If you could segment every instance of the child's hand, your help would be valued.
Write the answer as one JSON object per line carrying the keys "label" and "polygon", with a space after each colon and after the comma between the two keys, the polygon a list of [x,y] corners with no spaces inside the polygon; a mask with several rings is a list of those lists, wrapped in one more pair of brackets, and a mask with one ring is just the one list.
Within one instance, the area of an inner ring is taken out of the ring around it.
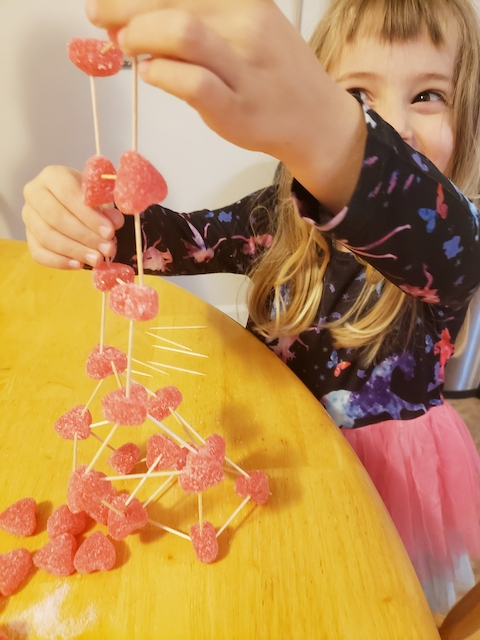
{"label": "child's hand", "polygon": [[115,255],[114,231],[123,225],[124,219],[122,214],[114,208],[98,211],[83,204],[81,186],[81,173],[63,166],[49,166],[24,187],[25,204],[22,213],[27,233],[27,240],[32,257],[38,262],[46,266],[64,269],[79,269],[86,263],[93,267],[99,265],[105,257]]}
{"label": "child's hand", "polygon": [[282,161],[299,181],[327,206],[339,210],[348,200],[355,186],[363,157],[365,125],[359,104],[329,77],[305,41],[272,0],[134,0],[87,0],[87,12],[90,20],[99,27],[109,30],[125,54],[135,56],[146,54],[152,58],[139,63],[139,74],[143,80],[180,98],[196,109],[208,126],[229,141],[241,147],[270,154]]}

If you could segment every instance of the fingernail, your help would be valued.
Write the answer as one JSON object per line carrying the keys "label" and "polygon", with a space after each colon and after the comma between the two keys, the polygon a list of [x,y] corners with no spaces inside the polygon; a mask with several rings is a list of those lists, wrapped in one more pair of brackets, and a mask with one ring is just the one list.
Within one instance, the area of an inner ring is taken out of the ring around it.
{"label": "fingernail", "polygon": [[75,260],[69,260],[68,264],[71,269],[73,269],[77,270],[81,268],[81,263]]}
{"label": "fingernail", "polygon": [[102,226],[101,228],[100,226],[99,232],[102,237],[109,240],[112,234],[112,228],[107,226]]}
{"label": "fingernail", "polygon": [[94,253],[89,253],[85,255],[86,261],[86,262],[93,267],[95,267],[98,261],[98,254]]}
{"label": "fingernail", "polygon": [[110,253],[111,249],[111,244],[109,243],[101,243],[99,246],[99,250],[103,255],[107,255]]}
{"label": "fingernail", "polygon": [[117,45],[121,47],[122,43],[123,45],[125,34],[125,28],[123,28],[116,32],[116,41]]}

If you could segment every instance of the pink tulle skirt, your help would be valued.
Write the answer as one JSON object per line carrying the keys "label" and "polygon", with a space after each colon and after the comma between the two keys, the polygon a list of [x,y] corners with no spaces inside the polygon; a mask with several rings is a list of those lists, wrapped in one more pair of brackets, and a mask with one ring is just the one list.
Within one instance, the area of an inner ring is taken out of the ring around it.
{"label": "pink tulle skirt", "polygon": [[342,429],[343,433],[366,468],[386,506],[403,541],[433,611],[446,614],[459,596],[475,584],[470,559],[480,558],[480,459],[472,438],[464,422],[451,405],[445,403],[430,410],[426,414],[409,421],[392,420],[356,429]]}

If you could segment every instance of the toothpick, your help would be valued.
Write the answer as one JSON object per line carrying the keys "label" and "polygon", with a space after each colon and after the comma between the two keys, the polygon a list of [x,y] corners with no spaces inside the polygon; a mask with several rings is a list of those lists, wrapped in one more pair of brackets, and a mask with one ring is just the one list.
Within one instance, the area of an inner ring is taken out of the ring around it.
{"label": "toothpick", "polygon": [[165,326],[151,327],[150,330],[167,330],[186,329],[205,329],[208,327],[204,326],[198,326],[191,325],[193,326]]}
{"label": "toothpick", "polygon": [[137,486],[133,491],[126,501],[126,506],[128,506],[143,485],[147,480],[154,472],[156,466],[160,460],[164,456],[162,451],[157,457],[152,465],[148,470],[146,474],[145,473]]}
{"label": "toothpick", "polygon": [[171,528],[149,519],[148,522],[154,526],[165,531],[173,534],[185,539],[189,541],[191,541],[191,540],[190,536],[179,531]]}
{"label": "toothpick", "polygon": [[188,351],[192,351],[193,350],[186,346],[176,342],[172,341],[161,336],[159,336],[148,331],[145,331],[146,334],[155,338],[155,339],[163,341],[175,346],[176,346]]}
{"label": "toothpick", "polygon": [[195,437],[192,439],[196,439],[199,444],[204,444],[205,442],[199,435],[193,432],[193,429],[189,429],[185,423],[180,417],[176,411],[171,408],[169,408],[171,414],[177,421],[181,426],[188,438],[192,438],[192,433]]}
{"label": "toothpick", "polygon": [[[187,421],[176,411],[172,411],[172,413],[177,419],[180,422],[203,444],[205,443],[205,439],[203,439]],[[248,473],[242,469],[236,464],[231,460],[225,456],[225,461],[241,474],[248,478],[250,477]]]}
{"label": "toothpick", "polygon": [[125,513],[124,513],[118,509],[114,506],[109,503],[104,499],[102,499],[101,502],[103,505],[107,507],[111,510],[118,515],[123,518],[125,517]]}
{"label": "toothpick", "polygon": [[91,424],[90,427],[91,429],[106,425],[107,424],[109,424],[109,421],[106,420]]}
{"label": "toothpick", "polygon": [[132,358],[133,348],[134,323],[135,321],[131,320],[129,322],[129,336],[128,341],[127,364],[127,371],[126,394],[127,399],[130,393],[131,381]]}
{"label": "toothpick", "polygon": [[101,155],[100,148],[99,130],[98,119],[98,113],[96,96],[95,81],[93,76],[90,76],[90,83],[92,104],[94,127],[96,153],[96,155]]}
{"label": "toothpick", "polygon": [[135,474],[119,475],[104,477],[101,478],[101,480],[108,481],[124,480],[137,479],[142,479],[146,477],[146,476],[155,478],[156,477],[176,476],[180,475],[183,471],[176,471],[174,472],[170,471],[157,472],[153,472],[149,474],[148,472]]}
{"label": "toothpick", "polygon": [[161,493],[168,485],[175,476],[174,474],[170,474],[169,476],[143,504],[144,509],[149,504],[155,499],[155,498],[161,494]]}
{"label": "toothpick", "polygon": [[136,245],[137,267],[139,279],[139,284],[143,286],[144,282],[143,255],[142,236],[140,214],[134,214],[135,240]]}
{"label": "toothpick", "polygon": [[172,352],[180,353],[186,355],[194,356],[198,357],[207,358],[210,356],[202,354],[194,352],[191,350],[187,351],[170,347],[168,347],[161,345],[153,345],[154,348],[161,349]]}
{"label": "toothpick", "polygon": [[233,520],[238,514],[246,505],[249,501],[251,496],[247,496],[239,506],[216,533],[216,535],[217,539],[220,535],[227,527]]}
{"label": "toothpick", "polygon": [[155,365],[169,369],[175,370],[188,373],[195,375],[205,376],[207,374],[196,371],[188,369],[177,367],[171,365],[167,365],[163,363],[159,363],[154,361],[148,361],[149,364]]}
{"label": "toothpick", "polygon": [[170,374],[148,364],[132,358],[132,362],[143,365],[144,366],[155,371],[163,374],[167,376],[170,376]]}
{"label": "toothpick", "polygon": [[115,424],[97,452],[93,459],[87,468],[85,474],[89,473],[100,456],[106,447],[107,447],[108,443],[114,434],[117,429],[119,425]]}
{"label": "toothpick", "polygon": [[118,370],[114,361],[113,359],[111,362],[111,366],[117,382],[119,388],[120,390],[123,386],[119,376]]}
{"label": "toothpick", "polygon": [[132,369],[132,374],[134,374],[140,376],[148,377],[152,378],[154,377],[152,374],[144,372],[142,372],[135,370]]}
{"label": "toothpick", "polygon": [[[91,436],[96,439],[101,443],[103,444],[104,443],[104,439],[100,438],[96,433],[91,433]],[[116,449],[110,445],[108,443],[108,448],[114,452],[116,451]]]}
{"label": "toothpick", "polygon": [[95,397],[100,388],[102,384],[104,379],[101,379],[98,383],[89,399],[83,409],[81,413],[82,417],[86,412],[91,403]]}
{"label": "toothpick", "polygon": [[175,440],[182,446],[188,448],[189,451],[196,453],[196,449],[188,443],[184,441],[178,436],[159,421],[149,414],[147,416],[152,422],[158,426]]}
{"label": "toothpick", "polygon": [[112,41],[110,41],[103,47],[100,53],[103,55],[104,54],[108,51],[114,47],[114,45]]}
{"label": "toothpick", "polygon": [[115,174],[101,174],[101,178],[104,179],[111,180],[115,180],[117,179],[117,175]]}
{"label": "toothpick", "polygon": [[73,461],[72,470],[74,473],[77,467],[77,451],[78,435],[76,431],[74,432],[73,451]]}
{"label": "toothpick", "polygon": [[132,63],[132,149],[137,151],[138,135],[138,81],[137,62],[137,58],[133,56]]}

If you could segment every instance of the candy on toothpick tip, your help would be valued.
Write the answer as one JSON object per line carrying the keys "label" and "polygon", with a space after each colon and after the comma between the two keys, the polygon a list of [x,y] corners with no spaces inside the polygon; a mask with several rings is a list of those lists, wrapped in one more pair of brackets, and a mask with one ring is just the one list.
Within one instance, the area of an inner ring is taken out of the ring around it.
{"label": "candy on toothpick tip", "polygon": [[134,443],[126,443],[120,447],[109,457],[107,461],[110,466],[121,475],[126,475],[130,473],[138,462],[140,455],[140,448]]}
{"label": "candy on toothpick tip", "polygon": [[107,524],[108,516],[108,508],[101,502],[105,499],[108,503],[115,498],[117,492],[110,481],[104,480],[106,474],[92,469],[89,473],[85,473],[87,466],[83,465],[75,470],[71,475],[67,491],[67,503],[70,510],[74,513],[84,511],[97,522],[103,524]]}
{"label": "candy on toothpick tip", "polygon": [[196,493],[201,492],[223,481],[225,476],[222,465],[209,455],[208,453],[199,451],[200,452],[189,452],[186,459],[186,464],[178,478],[178,484],[186,493]]}
{"label": "candy on toothpick tip", "polygon": [[148,398],[146,390],[143,386],[137,383],[132,383],[128,398],[126,388],[118,389],[108,393],[102,399],[102,408],[105,419],[115,424],[126,426],[133,426],[143,424],[147,415],[147,408]]}
{"label": "candy on toothpick tip", "polygon": [[223,465],[225,457],[226,447],[224,438],[217,434],[213,434],[207,438],[204,444],[200,447],[200,451],[206,453],[215,459],[218,463]]}
{"label": "candy on toothpick tip", "polygon": [[[130,534],[143,528],[148,523],[148,513],[136,497],[127,505],[125,504],[129,497],[128,494],[122,493],[117,496],[111,503],[115,510],[111,509],[109,510],[107,523],[110,536],[115,540],[122,540]],[[122,516],[116,511],[123,512]]]}
{"label": "candy on toothpick tip", "polygon": [[82,511],[73,514],[67,505],[63,504],[56,509],[47,520],[47,530],[50,540],[64,533],[69,533],[74,536],[78,535],[84,531],[86,526],[88,515]]}
{"label": "candy on toothpick tip", "polygon": [[92,417],[90,411],[85,409],[85,405],[77,405],[71,409],[57,420],[54,425],[54,429],[63,439],[74,440],[76,434],[78,440],[86,440],[90,435],[91,431],[90,426],[92,423]]}
{"label": "candy on toothpick tip", "polygon": [[0,594],[3,596],[9,596],[16,590],[29,574],[33,567],[33,561],[30,553],[27,549],[19,548],[6,553],[0,553]]}
{"label": "candy on toothpick tip", "polygon": [[27,497],[20,500],[11,505],[0,513],[0,529],[15,535],[24,537],[32,535],[35,531],[36,527],[36,513],[37,505],[35,499]]}
{"label": "candy on toothpick tip", "polygon": [[182,401],[182,394],[176,386],[167,386],[157,390],[154,395],[149,397],[148,404],[148,413],[153,417],[160,422],[171,415],[171,411],[175,411]]}
{"label": "candy on toothpick tip", "polygon": [[86,372],[89,377],[97,380],[106,378],[114,373],[112,363],[116,366],[117,372],[121,373],[127,369],[127,355],[120,350],[111,346],[104,346],[102,351],[100,351],[100,345],[96,345],[86,361]]}
{"label": "candy on toothpick tip", "polygon": [[75,572],[75,569],[73,561],[75,553],[77,549],[77,543],[75,537],[68,533],[64,533],[53,539],[33,555],[33,562],[35,566],[46,571],[48,573],[60,577],[65,577],[70,575]]}
{"label": "candy on toothpick tip", "polygon": [[74,566],[78,573],[82,574],[86,574],[98,571],[109,571],[115,566],[116,560],[116,553],[115,548],[111,541],[100,531],[95,531],[85,539],[78,549],[74,557]]}
{"label": "candy on toothpick tip", "polygon": [[257,504],[262,505],[267,502],[269,494],[269,484],[267,475],[261,471],[258,470],[249,472],[248,477],[242,475],[237,478],[235,482],[235,492],[242,497],[250,496],[251,500]]}
{"label": "candy on toothpick tip", "polygon": [[147,321],[155,318],[158,312],[158,295],[156,290],[149,286],[132,283],[118,284],[111,290],[109,298],[109,308],[116,313],[125,317],[130,320],[139,321]]}
{"label": "candy on toothpick tip", "polygon": [[114,195],[115,179],[107,178],[101,176],[115,176],[116,172],[113,163],[107,158],[101,155],[94,155],[87,160],[84,166],[82,177],[82,191],[84,204],[91,207],[97,207],[114,202]]}
{"label": "candy on toothpick tip", "polygon": [[133,283],[135,278],[135,270],[130,266],[125,264],[113,262],[103,262],[101,265],[92,269],[92,281],[95,288],[103,292],[109,291],[119,284],[118,281],[119,280],[125,283]]}
{"label": "candy on toothpick tip", "polygon": [[215,529],[211,523],[205,520],[203,523],[195,523],[190,529],[190,535],[195,553],[200,561],[207,564],[212,562],[218,557],[218,541]]}
{"label": "candy on toothpick tip", "polygon": [[156,465],[155,466],[155,470],[172,469],[172,468],[177,469],[178,461],[184,458],[182,448],[172,440],[163,434],[153,434],[147,441],[147,451],[146,460],[147,468],[150,469],[159,456],[161,456]]}
{"label": "candy on toothpick tip", "polygon": [[114,194],[115,204],[123,214],[138,214],[146,210],[149,206],[163,201],[167,195],[168,190],[164,178],[152,164],[136,151],[131,150],[125,152],[120,156],[115,183]]}
{"label": "candy on toothpick tip", "polygon": [[118,47],[112,46],[109,41],[102,40],[91,38],[73,38],[68,42],[67,49],[68,57],[72,63],[89,76],[100,77],[104,77],[114,75],[119,72],[122,67],[124,59],[123,54]]}

